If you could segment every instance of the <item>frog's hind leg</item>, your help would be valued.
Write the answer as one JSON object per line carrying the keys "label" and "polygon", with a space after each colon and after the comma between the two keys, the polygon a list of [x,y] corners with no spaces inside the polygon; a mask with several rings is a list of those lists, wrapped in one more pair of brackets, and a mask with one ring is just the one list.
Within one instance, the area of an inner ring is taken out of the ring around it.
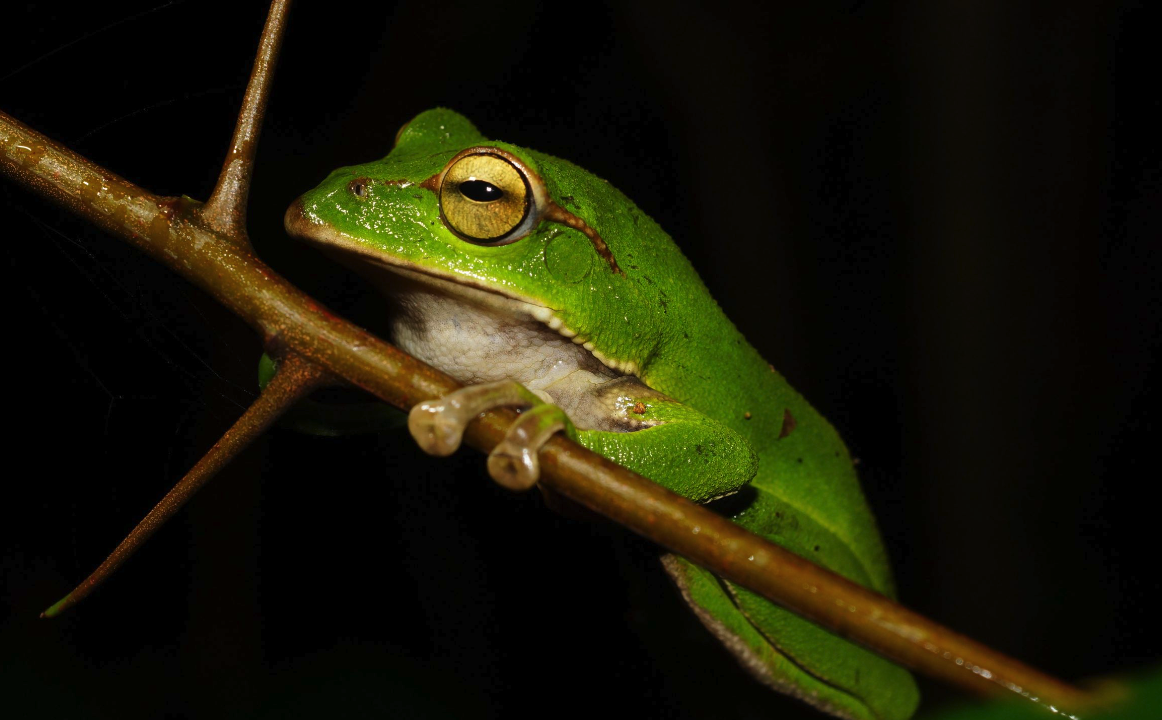
{"label": "frog's hind leg", "polygon": [[753,677],[774,690],[791,695],[827,713],[845,720],[884,720],[857,698],[836,689],[824,680],[806,672],[778,649],[738,608],[721,580],[708,571],[679,556],[668,554],[662,557],[664,568],[677,585],[684,599],[703,623]]}
{"label": "frog's hind leg", "polygon": [[431,455],[448,456],[460,446],[466,425],[482,412],[500,407],[514,407],[524,411],[509,429],[504,439],[490,453],[488,461],[489,474],[499,484],[512,490],[528,490],[539,481],[540,468],[537,453],[554,433],[564,431],[569,437],[576,438],[576,430],[564,411],[555,405],[549,404],[517,382],[508,380],[462,388],[442,398],[416,405],[409,414],[408,427],[421,449]]}

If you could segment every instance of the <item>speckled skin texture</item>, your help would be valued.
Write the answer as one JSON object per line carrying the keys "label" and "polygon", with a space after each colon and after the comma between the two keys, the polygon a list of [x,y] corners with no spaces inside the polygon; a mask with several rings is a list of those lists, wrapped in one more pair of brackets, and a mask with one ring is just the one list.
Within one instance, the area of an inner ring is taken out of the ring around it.
{"label": "speckled skin texture", "polygon": [[[572,385],[573,398],[562,402],[578,427],[581,443],[692,499],[704,501],[739,490],[729,502],[735,521],[790,550],[884,594],[894,595],[890,569],[873,519],[864,500],[849,453],[833,428],[750,346],[716,304],[687,260],[660,227],[610,184],[564,160],[485,138],[465,118],[444,109],[420,114],[401,131],[396,147],[384,160],[337,170],[287,214],[290,231],[379,265],[400,265],[493,294],[500,308],[520,315],[532,307],[539,318],[522,315],[515,323],[539,322],[564,337],[562,357],[584,346],[612,372],[593,367],[592,357],[571,361],[594,376],[592,392]],[[673,557],[666,566],[702,619],[759,679],[842,717],[902,720],[911,716],[919,700],[908,672],[688,563]],[[517,242],[485,247],[461,240],[445,227],[430,182],[458,152],[473,146],[497,147],[519,158],[533,172],[556,204],[583,220],[604,240],[622,273],[615,272],[584,233],[560,223],[543,221]],[[461,366],[463,353],[441,368],[470,382],[482,376]],[[437,316],[430,308],[414,306],[411,323]],[[363,198],[350,193],[352,180],[369,179]],[[514,372],[511,377],[531,385],[541,376]],[[600,379],[622,377],[612,393]]]}

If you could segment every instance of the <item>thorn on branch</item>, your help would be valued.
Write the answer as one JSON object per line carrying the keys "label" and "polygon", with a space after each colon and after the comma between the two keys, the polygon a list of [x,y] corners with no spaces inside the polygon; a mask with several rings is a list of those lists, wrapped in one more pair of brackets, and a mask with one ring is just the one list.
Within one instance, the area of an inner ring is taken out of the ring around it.
{"label": "thorn on branch", "polygon": [[66,596],[40,614],[42,618],[54,617],[86,597],[119,567],[159,528],[169,519],[208,481],[299,400],[320,386],[333,382],[331,375],[317,365],[295,354],[287,354],[279,364],[275,375],[266,385],[257,399],[200,461],[181,479],[128,535],[92,574]]}
{"label": "thorn on branch", "polygon": [[236,125],[231,145],[213,193],[200,212],[202,219],[213,229],[233,239],[241,246],[249,247],[246,225],[246,208],[261,125],[269,97],[278,56],[285,30],[290,0],[276,0],[271,6]]}

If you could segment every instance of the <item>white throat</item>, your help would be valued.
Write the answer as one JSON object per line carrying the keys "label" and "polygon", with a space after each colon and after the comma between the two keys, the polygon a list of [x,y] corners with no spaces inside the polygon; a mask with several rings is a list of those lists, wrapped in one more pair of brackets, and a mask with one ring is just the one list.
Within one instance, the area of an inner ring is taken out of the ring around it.
{"label": "white throat", "polygon": [[480,298],[481,291],[470,288],[449,288],[447,283],[432,285],[429,281],[402,277],[383,284],[399,308],[391,324],[392,339],[401,349],[469,385],[511,379],[519,382],[545,400],[561,406],[580,428],[588,425],[584,418],[589,400],[597,388],[622,375],[599,362],[589,351],[532,317],[522,303],[498,297]]}

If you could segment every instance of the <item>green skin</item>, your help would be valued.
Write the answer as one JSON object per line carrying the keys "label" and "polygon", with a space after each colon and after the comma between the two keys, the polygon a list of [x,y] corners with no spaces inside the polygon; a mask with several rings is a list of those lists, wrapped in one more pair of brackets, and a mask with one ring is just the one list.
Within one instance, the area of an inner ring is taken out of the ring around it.
{"label": "green skin", "polygon": [[[751,346],[719,308],[686,258],[662,229],[613,186],[564,160],[483,137],[466,118],[439,108],[419,115],[401,131],[395,147],[384,160],[337,170],[298,202],[302,218],[387,264],[399,264],[550,309],[569,328],[588,340],[605,364],[626,370],[665,398],[650,393],[624,399],[631,408],[640,400],[638,419],[658,424],[628,433],[581,429],[572,434],[581,444],[689,498],[703,502],[742,489],[735,522],[797,554],[885,595],[895,596],[891,572],[877,528],[860,489],[851,457],[835,430]],[[918,704],[918,691],[909,672],[679,558],[670,557],[666,566],[699,616],[760,680],[841,717],[901,720],[910,717]],[[457,152],[475,146],[499,148],[520,159],[540,177],[554,202],[583,220],[603,238],[622,273],[615,272],[583,232],[545,219],[520,240],[499,246],[473,245],[450,231],[442,219],[437,193],[419,184],[438,175]],[[355,177],[370,179],[363,197],[354,197],[349,185]]]}

